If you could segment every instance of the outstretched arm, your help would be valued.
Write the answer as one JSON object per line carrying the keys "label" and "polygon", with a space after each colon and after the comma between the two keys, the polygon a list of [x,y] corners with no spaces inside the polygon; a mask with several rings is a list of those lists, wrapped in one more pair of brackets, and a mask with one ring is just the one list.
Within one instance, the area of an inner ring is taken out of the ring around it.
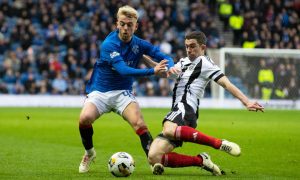
{"label": "outstretched arm", "polygon": [[152,59],[151,57],[147,55],[143,55],[143,56],[142,60],[144,64],[148,67],[152,67],[152,68],[156,66],[158,63],[153,60]]}
{"label": "outstretched arm", "polygon": [[142,76],[153,75],[154,73],[154,68],[146,69],[137,69],[130,67],[126,64],[125,63],[124,61],[119,61],[117,62],[112,64],[113,67],[119,74],[127,76]]}
{"label": "outstretched arm", "polygon": [[264,112],[264,107],[262,106],[257,102],[253,102],[248,99],[246,95],[245,95],[233,84],[232,84],[226,76],[223,76],[216,82],[220,85],[225,89],[229,91],[232,95],[239,99],[243,104],[249,111],[259,111]]}
{"label": "outstretched arm", "polygon": [[143,76],[156,74],[154,75],[160,75],[161,73],[161,72],[165,71],[165,68],[167,64],[167,61],[164,60],[159,63],[153,68],[147,69],[137,69],[127,66],[124,61],[119,61],[113,64],[113,68],[119,73],[122,75],[128,75]]}

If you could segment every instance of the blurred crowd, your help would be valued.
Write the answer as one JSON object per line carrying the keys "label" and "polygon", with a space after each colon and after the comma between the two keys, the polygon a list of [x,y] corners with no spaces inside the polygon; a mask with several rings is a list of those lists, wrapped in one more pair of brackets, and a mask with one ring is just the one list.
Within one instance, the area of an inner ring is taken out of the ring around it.
{"label": "blurred crowd", "polygon": [[[17,94],[68,94],[73,95],[84,94],[85,85],[90,76],[93,64],[99,55],[99,47],[109,32],[115,29],[115,15],[118,7],[128,4],[136,8],[140,14],[139,27],[136,35],[156,45],[164,52],[172,56],[176,60],[185,56],[184,38],[185,32],[198,29],[206,33],[208,40],[207,44],[208,48],[218,48],[226,46],[225,42],[215,23],[215,19],[219,17],[227,23],[223,31],[233,30],[237,43],[237,47],[243,47],[245,41],[255,42],[255,47],[286,48],[299,48],[299,34],[300,30],[299,15],[300,10],[295,1],[288,0],[282,1],[278,0],[274,1],[269,0],[257,1],[247,0],[243,1],[235,0],[231,1],[221,0],[151,0],[145,1],[137,0],[18,0],[0,0],[0,93]],[[134,86],[135,92],[138,96],[167,96],[172,94],[173,81],[152,76],[136,79]],[[231,16],[238,14],[243,16],[244,20],[241,27],[241,32],[237,33],[231,26],[227,27]],[[220,13],[221,4],[230,3],[232,11],[224,18]],[[141,69],[145,66],[141,64]]]}
{"label": "blurred crowd", "polygon": [[[233,31],[233,44],[238,47],[251,48],[295,49],[300,49],[300,1],[298,0],[235,0],[221,0],[218,7],[219,18],[223,23],[223,31]],[[229,58],[226,65],[226,71],[231,80],[243,91],[251,97],[261,99],[300,99],[300,56],[297,58],[287,57],[285,58],[273,56],[270,53],[269,57],[262,58],[254,57],[243,57],[244,62],[238,61],[233,57]]]}
{"label": "blurred crowd", "polygon": [[247,48],[267,48],[300,49],[300,0],[220,0],[219,11],[219,15],[224,24],[224,31],[232,30],[234,34],[233,43],[235,45]]}
{"label": "blurred crowd", "polygon": [[[270,54],[264,57],[257,57],[253,56],[243,57],[237,56],[228,58],[226,63],[225,70],[230,80],[242,90],[246,94],[251,98],[268,100],[271,99],[289,99],[296,100],[300,98],[300,90],[299,86],[300,82],[300,56],[296,57],[283,57],[273,56]],[[239,61],[242,57],[243,61]],[[230,97],[230,96],[227,92],[227,96]]]}

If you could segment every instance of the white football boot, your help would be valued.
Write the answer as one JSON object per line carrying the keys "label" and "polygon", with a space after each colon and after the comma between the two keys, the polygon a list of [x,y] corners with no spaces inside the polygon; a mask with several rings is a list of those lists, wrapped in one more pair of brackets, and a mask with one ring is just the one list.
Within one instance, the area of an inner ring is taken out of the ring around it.
{"label": "white football boot", "polygon": [[164,166],[163,165],[159,163],[156,163],[152,166],[151,166],[153,174],[156,175],[162,175],[164,171]]}
{"label": "white football boot", "polygon": [[222,143],[220,147],[220,150],[224,151],[233,156],[240,156],[241,152],[241,150],[238,144],[234,143],[235,142],[230,142],[226,140],[222,140]]}
{"label": "white football boot", "polygon": [[202,168],[210,172],[214,175],[217,176],[222,176],[220,175],[225,174],[225,172],[220,170],[220,169],[217,165],[212,162],[210,156],[206,153],[202,153],[198,156],[201,156],[203,160],[203,164]]}
{"label": "white football boot", "polygon": [[91,165],[92,161],[93,163],[96,157],[96,151],[94,150],[92,150],[92,153],[88,154],[86,153],[83,157],[79,167],[79,173],[84,173],[88,172],[90,168],[90,163]]}

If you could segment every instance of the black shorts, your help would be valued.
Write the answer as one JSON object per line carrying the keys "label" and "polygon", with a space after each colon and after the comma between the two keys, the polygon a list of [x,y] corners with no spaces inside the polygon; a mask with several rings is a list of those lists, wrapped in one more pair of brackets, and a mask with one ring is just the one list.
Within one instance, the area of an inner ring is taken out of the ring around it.
{"label": "black shorts", "polygon": [[[170,121],[177,124],[179,126],[188,126],[194,128],[198,127],[197,126],[198,113],[198,109],[196,113],[195,113],[192,107],[187,104],[183,104],[183,108],[179,108],[178,106],[175,106],[165,117],[163,121],[163,123],[167,121]],[[170,140],[163,136],[162,132],[161,134],[157,135],[160,137],[166,139],[175,147],[181,147],[183,142],[179,140]]]}

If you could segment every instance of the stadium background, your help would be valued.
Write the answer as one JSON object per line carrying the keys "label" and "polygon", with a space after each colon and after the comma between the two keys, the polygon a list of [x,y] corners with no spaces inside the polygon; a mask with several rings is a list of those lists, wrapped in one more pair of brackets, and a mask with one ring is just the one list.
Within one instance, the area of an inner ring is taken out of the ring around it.
{"label": "stadium background", "polygon": [[[208,37],[208,54],[218,63],[218,51],[223,47],[234,47],[246,49],[268,48],[273,49],[300,49],[299,35],[300,29],[299,20],[300,0],[233,0],[228,3],[224,0],[134,0],[130,1],[104,0],[0,0],[0,106],[24,106],[22,107],[0,107],[0,114],[0,179],[114,179],[107,169],[107,161],[114,152],[125,151],[133,155],[136,162],[136,170],[130,179],[215,179],[211,174],[198,168],[186,168],[166,169],[165,176],[153,176],[148,165],[143,151],[139,146],[139,139],[119,116],[113,113],[107,114],[94,124],[95,133],[94,138],[98,155],[95,163],[88,174],[78,174],[78,167],[83,151],[78,130],[78,118],[84,97],[84,85],[88,79],[93,63],[98,56],[99,51],[98,46],[109,32],[115,28],[115,14],[118,7],[124,4],[129,4],[137,8],[141,14],[140,27],[137,35],[155,44],[176,59],[184,56],[183,38],[186,31],[197,29],[204,31]],[[238,158],[231,157],[208,147],[187,143],[176,152],[194,155],[204,151],[209,153],[215,162],[227,172],[226,179],[299,179],[300,145],[300,135],[299,110],[273,110],[267,106],[265,113],[250,113],[245,110],[205,109],[202,108],[220,104],[215,98],[213,83],[206,90],[205,97],[202,101],[198,128],[205,133],[237,142],[242,146],[242,156]],[[259,66],[268,66],[265,71],[274,76],[273,82],[267,78],[267,84],[283,93],[283,97],[273,94],[265,100],[269,102],[280,99],[299,102],[299,85],[300,75],[299,58],[272,58],[257,59],[257,64],[247,58],[241,61],[239,56],[230,53],[224,67],[229,78],[251,98],[262,99],[261,87],[258,76]],[[170,108],[172,81],[150,77],[135,80],[135,88],[138,99],[143,107],[147,107],[147,103],[168,108],[143,108],[142,111],[153,136],[161,132],[161,121]],[[225,101],[223,108],[242,107],[238,101]],[[52,106],[77,107],[75,108],[48,108]],[[226,100],[231,98],[229,94],[225,94]],[[228,21],[231,16],[232,26]],[[242,17],[243,21],[242,25],[239,23]],[[29,104],[36,107],[28,107]],[[220,13],[221,4],[223,8]]]}
{"label": "stadium background", "polygon": [[[129,4],[136,8],[140,14],[138,36],[147,40],[160,47],[162,51],[170,55],[176,60],[185,56],[184,45],[183,41],[185,32],[198,29],[206,33],[208,40],[208,51],[218,50],[223,47],[291,49],[300,49],[300,25],[299,20],[300,2],[296,0],[273,1],[265,0],[260,1],[240,0],[227,1],[223,0],[184,0],[180,1],[162,0],[156,1],[152,0],[146,1],[135,0],[131,1],[79,0],[74,1],[28,0],[24,1],[18,0],[1,0],[0,8],[0,94],[78,95],[83,95],[85,84],[89,78],[94,61],[99,55],[98,47],[109,32],[115,28],[115,15],[118,7],[125,4]],[[239,67],[235,60],[228,62],[226,73],[237,86],[241,88],[250,97],[259,99],[263,96],[260,92],[260,83],[256,72],[263,66],[267,66],[274,73],[274,79],[272,83],[273,89],[281,91],[281,96],[272,95],[269,99],[299,99],[300,69],[300,61],[288,59],[282,60],[272,60],[266,59],[259,63],[251,64],[255,69],[246,76],[238,71]],[[172,92],[173,81],[152,76],[136,79],[134,89],[137,96],[170,96]],[[206,90],[205,97],[212,97],[211,89],[209,85]],[[218,61],[218,57],[213,56],[213,60]],[[141,69],[145,66],[141,64]]]}

